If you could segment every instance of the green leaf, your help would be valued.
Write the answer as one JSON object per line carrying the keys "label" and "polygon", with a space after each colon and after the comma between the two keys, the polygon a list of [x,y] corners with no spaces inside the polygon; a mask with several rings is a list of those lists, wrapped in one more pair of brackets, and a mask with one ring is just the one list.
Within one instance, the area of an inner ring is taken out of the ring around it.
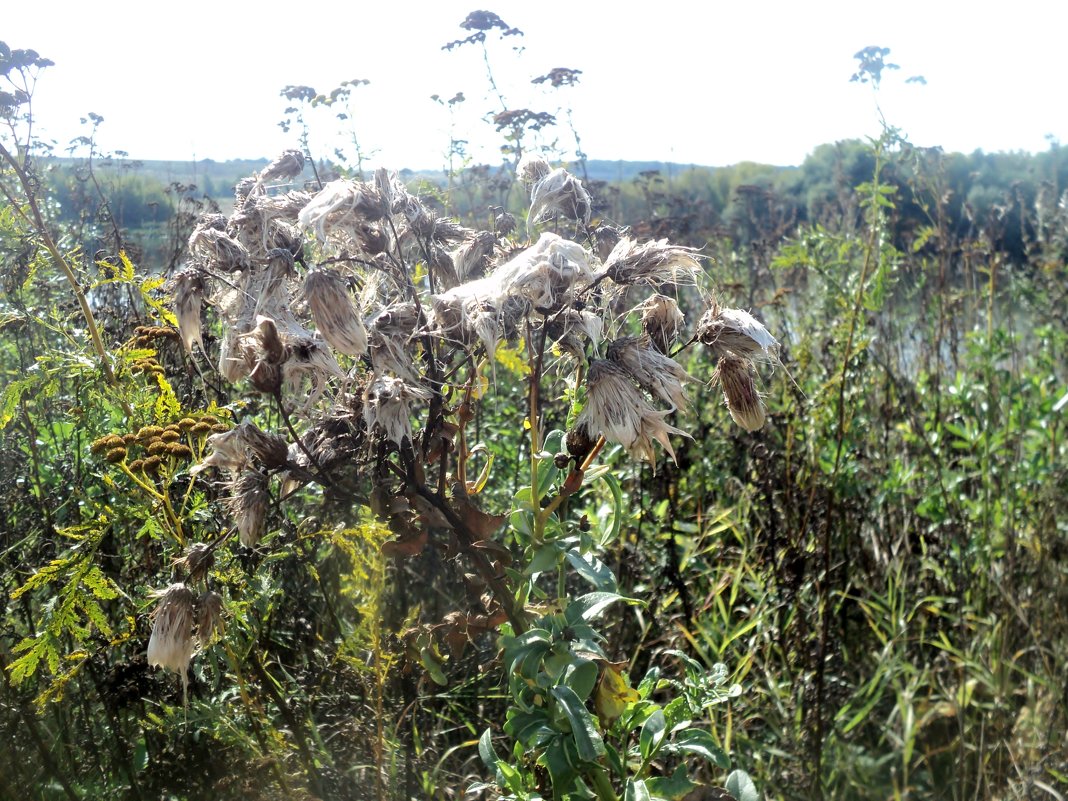
{"label": "green leaf", "polygon": [[651,796],[644,780],[636,779],[628,779],[624,796],[624,801],[651,801]]}
{"label": "green leaf", "polygon": [[570,624],[593,619],[613,603],[620,601],[630,604],[641,603],[634,599],[630,599],[613,592],[594,592],[579,597],[568,604],[565,614],[566,620]]}
{"label": "green leaf", "polygon": [[700,786],[691,780],[686,765],[679,765],[671,777],[654,777],[646,780],[646,785],[654,798],[665,799],[669,801],[680,801],[694,790]]}
{"label": "green leaf", "polygon": [[604,743],[592,717],[575,691],[568,686],[558,686],[551,689],[552,695],[560,705],[571,726],[572,732],[580,759],[587,761],[594,761],[606,755]]}
{"label": "green leaf", "polygon": [[585,701],[590,696],[597,681],[599,671],[596,663],[587,659],[577,658],[568,667],[564,672],[563,683],[575,691],[578,696]]}
{"label": "green leaf", "polygon": [[581,576],[592,583],[597,590],[610,592],[614,592],[618,589],[616,578],[611,569],[593,555],[584,555],[576,550],[567,551],[566,557],[568,561]]}
{"label": "green leaf", "polygon": [[495,770],[499,761],[492,744],[492,738],[491,731],[488,727],[480,737],[478,743],[478,749],[479,755],[483,762],[489,770]]}
{"label": "green leaf", "polygon": [[680,733],[674,739],[673,743],[678,750],[699,755],[703,757],[724,770],[730,769],[730,759],[715,741],[710,732],[697,729],[691,729]]}
{"label": "green leaf", "polygon": [[600,544],[603,546],[608,543],[616,541],[620,533],[624,511],[623,494],[617,479],[611,473],[605,473],[602,477],[609,487],[613,495],[614,511],[612,519],[612,524],[607,535]]}
{"label": "green leaf", "polygon": [[727,778],[725,785],[725,789],[738,801],[760,801],[760,797],[752,780],[747,773],[741,770],[734,770]]}
{"label": "green leaf", "polygon": [[642,727],[639,738],[639,749],[642,760],[646,763],[655,755],[663,741],[666,733],[666,721],[662,709],[657,709],[646,720]]}

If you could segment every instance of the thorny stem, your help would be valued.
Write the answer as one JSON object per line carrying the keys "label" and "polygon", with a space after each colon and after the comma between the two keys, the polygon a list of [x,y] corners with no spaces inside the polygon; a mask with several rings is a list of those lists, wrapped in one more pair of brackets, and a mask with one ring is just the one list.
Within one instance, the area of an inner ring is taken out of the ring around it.
{"label": "thorny stem", "polygon": [[[18,203],[12,202],[11,206],[37,233],[56,265],[61,271],[77,301],[88,331],[93,348],[97,355],[108,384],[113,387],[117,385],[117,380],[88,300],[80,285],[72,267],[60,252],[50,233],[36,200],[32,182],[23,168],[3,144],[0,144],[0,155],[14,170],[22,188],[33,219],[29,218]],[[133,416],[133,411],[126,400],[120,396],[119,402],[128,418]]]}

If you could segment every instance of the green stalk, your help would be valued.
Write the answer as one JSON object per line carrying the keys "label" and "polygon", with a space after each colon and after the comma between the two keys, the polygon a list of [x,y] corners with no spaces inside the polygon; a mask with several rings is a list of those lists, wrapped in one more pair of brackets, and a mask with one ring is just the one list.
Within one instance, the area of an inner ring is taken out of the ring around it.
{"label": "green stalk", "polygon": [[[40,211],[29,176],[9,151],[0,143],[0,155],[13,169],[22,187],[32,218],[28,217],[23,209],[16,203],[12,202],[12,207],[37,233],[56,265],[63,274],[78,304],[87,328],[93,348],[98,357],[107,382],[111,386],[117,386],[117,381],[92,310],[71,266],[61,253],[52,237]],[[128,417],[133,415],[133,410],[124,399],[120,398],[119,402]]]}

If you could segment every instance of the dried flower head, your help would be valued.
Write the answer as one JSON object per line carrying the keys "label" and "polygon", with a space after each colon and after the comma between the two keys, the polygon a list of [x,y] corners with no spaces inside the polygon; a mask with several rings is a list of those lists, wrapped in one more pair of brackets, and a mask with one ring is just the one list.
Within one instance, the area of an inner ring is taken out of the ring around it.
{"label": "dried flower head", "polygon": [[260,183],[271,181],[287,181],[297,177],[304,171],[305,157],[301,151],[294,149],[287,149],[277,158],[268,164],[259,174],[258,179]]}
{"label": "dried flower head", "polygon": [[669,354],[672,347],[678,340],[686,319],[673,298],[660,294],[654,294],[637,306],[635,310],[640,312],[643,331],[657,349],[665,355]]}
{"label": "dried flower head", "polygon": [[363,414],[367,432],[380,431],[386,439],[393,442],[400,447],[406,438],[412,441],[412,432],[410,420],[412,402],[429,400],[430,392],[415,384],[407,383],[402,379],[384,375],[377,376],[366,385],[363,396]]}
{"label": "dried flower head", "polygon": [[238,530],[241,544],[247,547],[255,547],[265,532],[267,511],[270,499],[268,477],[256,469],[247,468],[233,478],[230,483],[230,497],[227,503],[228,510]]}
{"label": "dried flower head", "polygon": [[535,224],[557,217],[562,217],[579,223],[584,227],[588,226],[592,213],[592,199],[580,180],[561,167],[550,172],[533,185],[528,220],[528,229]]}
{"label": "dried flower head", "polygon": [[659,411],[651,407],[624,370],[613,362],[605,360],[592,360],[587,376],[587,402],[577,422],[590,436],[603,435],[608,441],[620,443],[633,457],[655,463],[654,440],[660,443],[674,461],[675,455],[668,436],[672,434],[690,436],[684,432],[666,423],[665,418],[671,411]]}
{"label": "dried flower head", "polygon": [[733,420],[747,431],[755,431],[763,426],[765,419],[765,411],[763,402],[756,388],[754,367],[749,360],[731,353],[727,353],[719,358],[712,380],[722,387],[727,407]]}
{"label": "dried flower head", "polygon": [[175,561],[175,566],[182,569],[187,573],[189,583],[195,584],[205,580],[214,562],[214,550],[205,543],[195,543],[188,548],[183,556]]}
{"label": "dried flower head", "polygon": [[493,233],[484,231],[470,233],[451,257],[457,277],[461,282],[481,277],[485,274],[497,240]]}
{"label": "dried flower head", "polygon": [[203,344],[201,330],[201,310],[205,289],[203,277],[199,270],[188,268],[176,274],[172,282],[176,316],[180,334],[185,350],[191,354],[193,343],[198,344],[203,351]]}
{"label": "dried flower head", "polygon": [[246,269],[250,266],[250,255],[246,247],[223,231],[208,227],[197,227],[190,237],[188,244],[189,250],[192,256],[201,258],[212,262],[223,270],[230,272]]}
{"label": "dried flower head", "polygon": [[762,351],[766,356],[779,347],[777,341],[766,328],[749,313],[740,309],[724,309],[713,303],[698,323],[696,337],[704,344],[710,347],[716,355],[731,353],[750,358]]}
{"label": "dried flower head", "polygon": [[532,186],[547,176],[552,170],[551,166],[544,156],[538,153],[527,152],[521,158],[516,168],[516,179],[527,186]]}
{"label": "dried flower head", "polygon": [[205,591],[196,602],[197,638],[201,648],[205,648],[211,641],[214,634],[223,632],[223,616],[224,606],[222,597],[216,591]]}
{"label": "dried flower head", "polygon": [[644,337],[623,337],[612,341],[607,350],[607,357],[618,364],[642,387],[655,397],[677,409],[686,409],[687,402],[683,388],[683,383],[696,381],[674,360],[651,347],[648,339]]}
{"label": "dried flower head", "polygon": [[700,267],[694,248],[669,245],[666,239],[639,244],[629,237],[622,237],[604,262],[604,272],[615,283],[630,285],[634,284],[657,285],[668,283],[693,283]]}
{"label": "dried flower head", "polygon": [[188,666],[192,658],[194,647],[192,632],[194,595],[184,583],[174,583],[164,590],[153,594],[160,599],[153,613],[153,626],[146,656],[150,665],[164,667],[181,675],[184,683]]}
{"label": "dried flower head", "polygon": [[341,353],[355,357],[363,355],[367,349],[367,333],[362,318],[353,303],[344,279],[335,271],[326,269],[308,270],[304,284],[304,294],[317,328],[329,344]]}
{"label": "dried flower head", "polygon": [[305,229],[313,229],[321,241],[327,241],[329,232],[335,228],[347,229],[360,222],[372,222],[382,218],[387,211],[387,205],[374,185],[345,179],[339,179],[328,183],[303,207],[298,216],[299,225]]}

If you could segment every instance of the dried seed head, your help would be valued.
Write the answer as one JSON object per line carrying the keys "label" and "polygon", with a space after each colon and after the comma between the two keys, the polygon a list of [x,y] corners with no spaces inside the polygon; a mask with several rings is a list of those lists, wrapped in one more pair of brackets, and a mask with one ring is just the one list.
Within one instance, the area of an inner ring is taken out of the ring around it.
{"label": "dried seed head", "polygon": [[500,236],[508,236],[516,229],[516,219],[510,212],[501,212],[495,216],[494,223],[494,232]]}
{"label": "dried seed head", "polygon": [[199,345],[202,351],[204,350],[201,327],[201,310],[205,289],[203,277],[199,270],[189,268],[177,273],[172,282],[175,310],[180,334],[185,350],[191,354],[193,343]]}
{"label": "dried seed head", "polygon": [[326,241],[330,232],[335,228],[350,229],[360,224],[381,219],[388,209],[381,195],[374,185],[345,179],[339,179],[328,183],[303,207],[298,216],[298,223],[302,228],[313,229],[320,241]]}
{"label": "dried seed head", "polygon": [[528,219],[528,230],[535,224],[558,217],[576,221],[584,227],[588,226],[592,212],[592,199],[580,180],[561,167],[552,171],[536,182],[531,191],[531,201]]}
{"label": "dried seed head", "polygon": [[696,381],[674,360],[651,347],[648,338],[623,337],[613,341],[608,347],[607,357],[621,366],[641,386],[655,397],[677,409],[686,409],[687,402],[683,388],[683,383]]}
{"label": "dried seed head", "polygon": [[175,566],[186,571],[189,583],[196,584],[206,579],[209,571],[214,564],[214,552],[206,543],[195,543],[188,548],[183,556],[175,561]]}
{"label": "dried seed head", "polygon": [[485,274],[496,243],[496,238],[494,234],[487,231],[470,233],[452,256],[452,262],[455,267],[456,275],[461,282],[481,277]]}
{"label": "dried seed head", "polygon": [[678,341],[682,327],[685,323],[685,318],[674,299],[661,294],[655,294],[637,306],[636,310],[641,312],[641,322],[644,332],[656,348],[665,355],[669,354],[672,346]]}
{"label": "dried seed head", "polygon": [[350,296],[344,280],[335,271],[326,269],[314,269],[307,272],[304,285],[304,294],[317,328],[329,344],[340,352],[353,357],[363,356],[367,349],[367,333],[362,319]]}
{"label": "dried seed head", "polygon": [[516,169],[516,178],[526,186],[531,186],[547,176],[552,170],[550,164],[541,154],[528,152],[521,157]]}
{"label": "dried seed head", "polygon": [[365,386],[363,397],[363,416],[367,431],[371,432],[377,429],[384,437],[401,447],[405,439],[412,440],[412,432],[410,420],[412,402],[429,400],[429,392],[415,384],[410,384],[399,378],[384,375],[376,377]]}
{"label": "dried seed head", "polygon": [[577,464],[581,465],[585,460],[587,456],[595,445],[595,440],[591,438],[585,427],[581,426],[577,426],[567,432],[565,442],[568,452],[575,460]]}
{"label": "dried seed head", "polygon": [[635,284],[658,285],[665,283],[693,283],[700,267],[694,248],[669,245],[666,239],[639,244],[628,237],[623,237],[615,246],[604,263],[605,274],[615,283],[630,285]]}
{"label": "dried seed head", "polygon": [[769,355],[778,347],[778,342],[759,321],[746,311],[739,309],[724,309],[713,303],[698,323],[696,336],[704,344],[710,347],[715,354],[720,356],[730,353],[745,357],[751,358],[759,352]]}
{"label": "dried seed head", "polygon": [[752,364],[749,360],[731,353],[720,356],[712,381],[722,387],[727,407],[733,420],[747,431],[755,431],[763,426],[765,419],[765,408],[755,385],[755,371]]}
{"label": "dried seed head", "polygon": [[208,646],[216,632],[223,633],[223,614],[224,606],[222,597],[215,591],[205,591],[196,602],[197,622],[197,639],[202,649]]}
{"label": "dried seed head", "polygon": [[153,627],[148,647],[147,657],[150,665],[163,667],[178,673],[184,677],[193,654],[194,644],[192,635],[194,595],[183,582],[170,585],[166,590],[154,593],[160,600],[153,614]]}
{"label": "dried seed head", "polygon": [[577,423],[591,438],[601,433],[608,441],[620,443],[635,458],[655,462],[654,440],[659,442],[674,460],[674,452],[668,438],[668,434],[689,435],[665,422],[665,418],[670,412],[653,409],[634,385],[624,370],[613,362],[605,360],[592,360],[587,376],[587,401]]}
{"label": "dried seed head", "polygon": [[248,269],[251,263],[251,257],[246,247],[223,231],[213,228],[197,227],[190,237],[188,244],[190,254],[214,263],[222,270],[230,272]]}
{"label": "dried seed head", "polygon": [[293,149],[284,150],[280,156],[266,166],[259,174],[259,182],[276,181],[287,181],[297,177],[304,171],[305,157],[301,151]]}
{"label": "dried seed head", "polygon": [[269,483],[266,475],[255,469],[245,469],[230,482],[231,493],[227,506],[238,530],[241,544],[247,547],[255,547],[265,532],[267,511],[270,498],[269,493]]}

